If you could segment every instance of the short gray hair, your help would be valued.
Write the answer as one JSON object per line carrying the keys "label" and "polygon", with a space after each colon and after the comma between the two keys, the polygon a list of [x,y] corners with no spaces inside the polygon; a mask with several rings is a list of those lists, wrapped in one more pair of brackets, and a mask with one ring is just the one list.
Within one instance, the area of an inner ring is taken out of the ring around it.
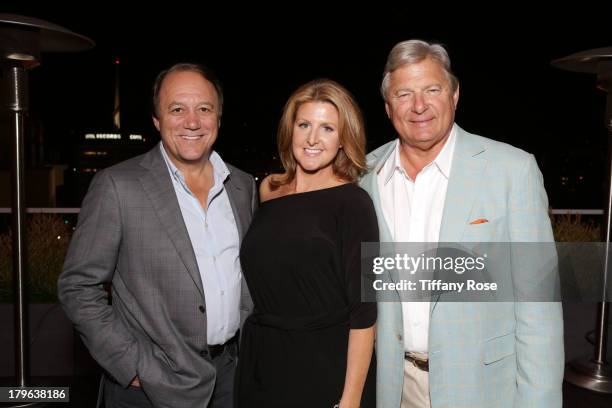
{"label": "short gray hair", "polygon": [[425,41],[413,39],[401,42],[395,45],[390,52],[384,70],[382,83],[380,88],[383,99],[387,100],[387,93],[389,85],[390,75],[392,72],[404,66],[418,63],[429,57],[438,63],[442,68],[446,74],[452,88],[453,92],[457,90],[459,83],[457,78],[451,70],[451,66],[450,59],[446,50],[441,44],[435,43],[429,43]]}

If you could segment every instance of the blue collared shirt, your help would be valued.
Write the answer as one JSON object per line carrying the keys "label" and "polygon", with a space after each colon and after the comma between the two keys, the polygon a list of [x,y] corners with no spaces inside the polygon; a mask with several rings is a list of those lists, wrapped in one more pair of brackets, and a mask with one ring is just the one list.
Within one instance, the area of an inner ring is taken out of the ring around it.
{"label": "blue collared shirt", "polygon": [[230,172],[220,156],[213,150],[209,159],[213,169],[214,184],[208,194],[206,211],[195,196],[189,189],[183,175],[169,158],[162,143],[160,143],[161,152],[170,173],[173,185],[196,258],[203,286],[207,313],[207,344],[222,344],[232,337],[239,328],[240,320],[239,306],[242,274],[239,259],[239,234],[227,192],[224,187],[224,183]]}

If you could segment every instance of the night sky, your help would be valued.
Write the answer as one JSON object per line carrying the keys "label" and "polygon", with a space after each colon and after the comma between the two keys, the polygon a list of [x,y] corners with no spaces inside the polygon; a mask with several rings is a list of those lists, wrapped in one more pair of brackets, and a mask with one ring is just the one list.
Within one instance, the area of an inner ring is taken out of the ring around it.
{"label": "night sky", "polygon": [[[276,126],[286,99],[298,85],[318,77],[327,77],[342,83],[356,96],[366,119],[370,150],[395,137],[378,90],[386,57],[393,44],[414,37],[446,44],[455,73],[459,77],[461,94],[456,120],[465,130],[509,143],[534,153],[543,172],[553,208],[600,208],[606,169],[607,134],[604,125],[605,94],[595,88],[595,75],[574,73],[553,68],[549,61],[585,50],[612,45],[612,25],[609,21],[610,12],[581,2],[581,9],[550,8],[538,13],[526,6],[509,9],[494,2],[478,7],[445,7],[434,1],[420,8],[371,2],[376,6],[333,6],[308,2],[294,3],[292,8],[259,4],[214,6],[181,2],[160,3],[159,9],[142,4],[139,12],[126,11],[124,6],[81,4],[68,9],[54,3],[41,9],[22,2],[3,2],[3,11],[45,19],[93,39],[97,45],[93,50],[74,54],[44,54],[42,65],[31,71],[32,114],[43,123],[48,149],[60,150],[70,136],[90,130],[111,130],[113,104],[114,58],[120,58],[122,128],[157,137],[150,119],[150,86],[158,71],[178,61],[202,62],[214,69],[224,84],[226,102],[217,149],[234,164],[254,173],[259,170],[240,163],[246,153],[268,158],[274,154]],[[566,187],[559,186],[559,177],[569,177]]]}

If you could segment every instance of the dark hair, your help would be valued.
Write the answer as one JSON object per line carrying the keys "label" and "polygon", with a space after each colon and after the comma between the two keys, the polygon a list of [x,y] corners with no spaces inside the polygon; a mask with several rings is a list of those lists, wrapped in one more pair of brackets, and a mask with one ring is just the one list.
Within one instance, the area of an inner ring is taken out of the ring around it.
{"label": "dark hair", "polygon": [[219,80],[212,70],[202,64],[190,63],[177,63],[169,68],[160,72],[157,77],[153,85],[152,92],[153,92],[152,105],[152,113],[155,118],[159,118],[159,95],[163,82],[168,75],[174,72],[194,72],[199,74],[213,85],[217,94],[219,102],[218,114],[220,119],[222,113],[223,103],[223,93],[221,84]]}

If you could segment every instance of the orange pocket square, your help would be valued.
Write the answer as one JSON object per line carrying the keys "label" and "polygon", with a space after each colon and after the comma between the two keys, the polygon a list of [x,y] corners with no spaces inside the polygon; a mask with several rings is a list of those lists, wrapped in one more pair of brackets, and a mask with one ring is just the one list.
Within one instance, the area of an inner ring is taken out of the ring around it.
{"label": "orange pocket square", "polygon": [[471,225],[482,224],[490,222],[488,220],[483,218],[479,218],[474,220],[469,223]]}

